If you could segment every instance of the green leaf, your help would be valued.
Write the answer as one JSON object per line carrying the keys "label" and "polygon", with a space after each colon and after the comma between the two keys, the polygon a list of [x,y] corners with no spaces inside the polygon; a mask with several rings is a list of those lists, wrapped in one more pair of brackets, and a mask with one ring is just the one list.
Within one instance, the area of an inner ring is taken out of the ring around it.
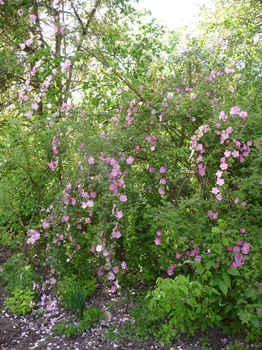
{"label": "green leaf", "polygon": [[222,241],[221,241],[224,246],[229,246],[229,239],[227,238],[223,238]]}
{"label": "green leaf", "polygon": [[208,270],[208,272],[211,268],[212,267],[216,268],[216,264],[214,260],[209,260],[206,264],[206,270]]}
{"label": "green leaf", "polygon": [[218,219],[218,221],[219,227],[223,230],[227,227],[227,223],[223,220],[222,219]]}
{"label": "green leaf", "polygon": [[188,300],[188,304],[193,307],[197,307],[198,305],[198,304],[195,298],[191,298]]}
{"label": "green leaf", "polygon": [[212,278],[212,282],[211,285],[214,286],[218,285],[221,279],[221,276],[219,275],[215,275],[213,279]]}
{"label": "green leaf", "polygon": [[204,266],[200,266],[196,268],[198,269],[196,270],[198,274],[202,275],[205,270],[205,267]]}
{"label": "green leaf", "polygon": [[197,309],[195,310],[196,314],[197,314],[201,313],[202,309],[201,305],[198,305]]}
{"label": "green leaf", "polygon": [[229,268],[227,271],[228,274],[231,275],[235,276],[239,276],[240,274],[237,268]]}
{"label": "green leaf", "polygon": [[177,288],[184,292],[185,296],[186,295],[188,294],[188,288],[186,286],[182,285],[178,285]]}
{"label": "green leaf", "polygon": [[220,235],[221,231],[219,227],[214,227],[213,226],[212,231],[213,236]]}
{"label": "green leaf", "polygon": [[184,325],[182,323],[180,326],[180,330],[182,333],[186,333],[186,329]]}
{"label": "green leaf", "polygon": [[217,244],[213,244],[212,247],[212,251],[215,252],[217,251],[218,245]]}
{"label": "green leaf", "polygon": [[222,278],[225,283],[228,287],[229,288],[231,288],[231,282],[230,275],[228,273],[224,272],[222,272]]}
{"label": "green leaf", "polygon": [[218,284],[218,285],[220,289],[223,293],[226,297],[227,296],[228,288],[228,287],[223,280],[220,280]]}
{"label": "green leaf", "polygon": [[82,87],[83,90],[87,90],[89,88],[89,84],[87,82],[83,82]]}
{"label": "green leaf", "polygon": [[206,327],[207,329],[207,324],[204,322],[201,323],[201,328],[200,328],[202,332],[205,331]]}
{"label": "green leaf", "polygon": [[230,304],[226,306],[225,311],[227,313],[233,309],[234,305]]}
{"label": "green leaf", "polygon": [[171,305],[167,304],[166,306],[165,304],[165,310],[168,314],[169,313],[171,309]]}

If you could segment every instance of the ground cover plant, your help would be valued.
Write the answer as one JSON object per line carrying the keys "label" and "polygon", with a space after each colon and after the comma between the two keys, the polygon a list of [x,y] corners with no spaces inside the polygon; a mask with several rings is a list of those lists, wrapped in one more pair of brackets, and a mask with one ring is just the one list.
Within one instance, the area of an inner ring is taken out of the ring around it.
{"label": "ground cover plant", "polygon": [[7,294],[6,307],[10,312],[25,315],[41,304],[41,311],[54,312],[58,301],[74,315],[72,323],[61,321],[53,326],[55,331],[68,337],[84,332],[105,317],[102,311],[87,304],[98,288],[108,288],[112,296],[140,285],[144,286],[144,297],[139,300],[139,308],[132,311],[136,324],[130,323],[130,331],[169,344],[181,336],[218,328],[230,336],[244,333],[247,341],[260,342],[262,309],[261,236],[262,135],[261,120],[261,2],[253,0],[243,1],[218,1],[213,13],[203,13],[203,18],[194,29],[169,32],[152,20],[136,12],[128,1],[69,1],[39,2],[3,1],[1,5],[1,73],[3,77],[1,101],[1,158],[0,162],[1,202],[1,244],[13,249],[14,254],[2,267],[2,280]]}

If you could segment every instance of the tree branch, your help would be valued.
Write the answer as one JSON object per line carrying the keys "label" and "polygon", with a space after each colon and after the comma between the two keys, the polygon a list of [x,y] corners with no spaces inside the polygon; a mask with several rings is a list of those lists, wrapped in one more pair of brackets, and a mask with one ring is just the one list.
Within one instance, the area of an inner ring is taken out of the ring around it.
{"label": "tree branch", "polygon": [[[97,0],[92,11],[91,11],[86,24],[84,27],[84,25],[71,0],[71,5],[73,9],[75,15],[82,29],[82,36],[77,46],[76,52],[78,52],[81,48],[83,40],[83,36],[85,36],[93,18],[94,18],[96,12],[101,4],[101,0]],[[68,78],[66,82],[65,92],[67,93],[69,92],[72,79],[74,64],[71,64],[71,65],[69,68]]]}

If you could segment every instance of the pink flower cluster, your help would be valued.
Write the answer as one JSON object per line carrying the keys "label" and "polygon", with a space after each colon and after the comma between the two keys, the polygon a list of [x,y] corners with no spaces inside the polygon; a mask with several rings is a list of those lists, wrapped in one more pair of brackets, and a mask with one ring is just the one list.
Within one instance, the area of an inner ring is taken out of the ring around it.
{"label": "pink flower cluster", "polygon": [[129,156],[126,161],[126,163],[130,165],[134,162],[134,158],[131,156]]}
{"label": "pink flower cluster", "polygon": [[213,211],[209,210],[208,213],[207,213],[211,220],[212,219],[217,219],[218,217],[218,213],[214,213]]}
{"label": "pink flower cluster", "polygon": [[[70,204],[74,206],[79,203],[80,208],[84,209],[94,207],[94,203],[93,199],[96,198],[96,192],[91,192],[89,193],[83,190],[83,186],[78,183],[77,187],[72,189],[72,186],[69,182],[65,187],[64,192],[64,196],[60,199],[63,204],[63,209],[67,208]],[[42,226],[44,230],[48,229],[51,225],[54,227],[61,223],[66,223],[69,229],[73,224],[74,220],[73,216],[71,219],[69,215],[63,215],[56,220],[51,216],[43,220]],[[53,240],[53,244],[56,244],[57,246],[61,246],[63,241],[67,238],[70,243],[75,245],[76,250],[80,250],[81,248],[80,244],[76,242],[74,237],[68,233],[58,233]],[[86,214],[89,216],[84,215],[80,216],[78,220],[75,224],[76,230],[82,230],[82,226],[86,224],[91,224],[91,218],[94,212],[90,211]],[[52,204],[49,208],[45,210],[48,214],[53,208]],[[88,199],[87,201],[83,201],[82,198]],[[82,231],[81,234],[86,234],[86,232]],[[49,234],[45,233],[44,238]],[[71,190],[71,193],[68,192]]]}
{"label": "pink flower cluster", "polygon": [[155,150],[158,139],[158,136],[151,135],[147,135],[149,136],[146,136],[145,140],[149,143],[151,144],[150,149],[152,151],[154,151]]}
{"label": "pink flower cluster", "polygon": [[95,163],[95,161],[93,157],[89,157],[88,160],[88,162],[90,165]]}
{"label": "pink flower cluster", "polygon": [[[161,177],[160,179],[160,176],[165,176],[162,174],[165,174],[167,169],[166,170],[166,165],[162,165],[155,176],[155,179],[160,182],[159,183],[160,185],[158,189],[158,193],[161,195],[165,195],[166,193],[165,189],[163,187],[167,182],[166,177]],[[149,165],[147,165],[147,171],[150,173],[155,173],[156,171],[157,170]],[[148,192],[151,193],[153,189],[151,184],[151,186],[148,187]]]}
{"label": "pink flower cluster", "polygon": [[245,143],[243,143],[239,142],[241,141],[235,140],[233,141],[235,145],[238,150],[236,150],[231,153],[234,158],[239,157],[239,160],[241,163],[245,162],[246,157],[247,158],[251,151],[252,142],[253,141],[249,140]]}
{"label": "pink flower cluster", "polygon": [[[40,309],[42,311],[53,312],[56,310],[57,306],[57,299],[53,298],[51,293],[47,294],[43,293],[41,297],[41,299],[39,303]],[[50,280],[52,281],[47,281],[48,284],[52,284],[50,282],[55,280]]]}
{"label": "pink flower cluster", "polygon": [[[134,119],[131,115],[137,111],[137,108],[128,108],[127,111],[126,120],[129,126],[133,121]],[[134,100],[133,100],[129,103],[130,107],[131,107],[136,105],[136,101]]]}
{"label": "pink flower cluster", "polygon": [[155,233],[157,237],[154,239],[154,243],[157,245],[160,245],[161,243],[161,238],[160,238],[162,235],[162,231],[158,230],[159,231],[155,231],[157,232]]}
{"label": "pink flower cluster", "polygon": [[51,161],[48,165],[49,168],[53,171],[55,171],[57,167],[59,162],[59,158],[57,156],[55,161]]}
{"label": "pink flower cluster", "polygon": [[[121,203],[125,203],[128,199],[128,197],[124,194],[119,193],[119,189],[124,187],[125,183],[124,179],[122,178],[126,176],[127,172],[122,172],[119,164],[114,158],[108,157],[105,158],[102,154],[100,158],[105,162],[105,163],[108,169],[109,174],[108,176],[111,181],[109,185],[109,190],[112,191],[114,196],[118,197],[118,198]],[[131,165],[133,163],[134,159],[131,155],[126,159],[126,163]],[[123,215],[122,211],[117,211],[114,215],[115,215],[115,217],[119,219],[123,217]]]}
{"label": "pink flower cluster", "polygon": [[[186,254],[186,256],[196,257],[194,259],[194,261],[196,261],[200,262],[202,260],[201,256],[197,255],[200,254],[200,247],[198,246],[193,246],[193,248],[190,252],[190,250],[187,250],[185,254]],[[195,260],[196,259],[198,260]]]}
{"label": "pink flower cluster", "polygon": [[168,103],[165,97],[164,100],[162,102],[163,107],[168,107]]}
{"label": "pink flower cluster", "polygon": [[[228,140],[230,135],[233,131],[233,129],[230,125],[226,130],[222,130],[221,133],[220,144],[222,144],[227,140]],[[218,134],[220,134],[219,130],[217,133]]]}
{"label": "pink flower cluster", "polygon": [[[194,249],[190,250],[189,249],[182,253],[178,253],[178,251],[175,256],[178,261],[184,257],[186,261],[187,260],[191,260],[191,256],[193,258],[194,262],[201,262],[202,260],[202,256],[200,255],[201,251],[200,247],[198,246],[193,246],[193,248]],[[174,270],[177,266],[176,264],[172,264],[172,265],[168,267],[167,272],[168,275],[171,276],[174,274]]]}
{"label": "pink flower cluster", "polygon": [[36,21],[36,17],[33,13],[31,16],[30,14],[30,20],[29,18],[30,23],[35,23]]}
{"label": "pink flower cluster", "polygon": [[203,158],[204,148],[203,146],[199,141],[205,133],[207,133],[209,130],[208,126],[201,125],[192,137],[191,139],[191,143],[192,155],[193,155],[195,151],[197,155],[196,159],[196,163],[198,168],[198,174],[202,176],[205,176],[206,167],[206,163],[203,162]]}
{"label": "pink flower cluster", "polygon": [[[19,96],[22,101],[25,102],[29,101],[29,98],[28,93],[29,93],[34,89],[31,85],[31,79],[36,73],[38,69],[40,72],[44,72],[44,68],[40,66],[44,63],[40,60],[36,62],[36,63],[33,67],[26,80],[23,89],[19,92]],[[30,119],[35,111],[38,110],[40,101],[41,101],[42,97],[46,97],[44,93],[40,93],[36,94],[32,102],[31,103],[31,110],[27,112],[27,115]]]}
{"label": "pink flower cluster", "polygon": [[29,39],[27,40],[23,43],[19,45],[21,50],[23,50],[27,47],[26,46],[30,47],[33,42],[34,38],[32,34],[31,34]]}
{"label": "pink flower cluster", "polygon": [[237,106],[235,106],[231,108],[230,111],[230,115],[239,115],[242,119],[246,119],[248,115],[248,113],[244,111],[240,111],[242,110]]}
{"label": "pink flower cluster", "polygon": [[227,252],[232,252],[234,256],[234,260],[231,264],[230,267],[232,268],[236,268],[240,267],[244,265],[244,255],[246,255],[249,253],[250,249],[250,243],[246,242],[243,242],[242,240],[238,242],[238,244],[232,247],[233,246],[228,246],[227,250],[229,251]]}
{"label": "pink flower cluster", "polygon": [[30,229],[29,232],[30,236],[27,241],[27,243],[34,244],[35,244],[36,241],[40,239],[40,233],[32,229]]}
{"label": "pink flower cluster", "polygon": [[116,222],[115,226],[112,231],[111,235],[111,239],[115,239],[113,238],[119,239],[122,235],[120,231],[118,229],[118,222]]}
{"label": "pink flower cluster", "polygon": [[226,75],[227,74],[233,73],[236,71],[234,69],[226,67],[225,70]]}
{"label": "pink flower cluster", "polygon": [[53,153],[56,155],[59,153],[57,147],[60,143],[60,139],[55,136],[53,138],[52,147]]}
{"label": "pink flower cluster", "polygon": [[[236,106],[235,106],[230,109],[230,115],[237,115],[241,117],[242,119],[246,119],[248,115],[248,113],[244,111],[241,111],[240,107]],[[224,111],[221,111],[219,117],[220,120],[223,121],[228,121],[229,117],[226,115]]]}
{"label": "pink flower cluster", "polygon": [[70,61],[72,60],[67,59],[66,60],[63,64],[63,68],[66,70],[68,70],[70,67],[72,62]]}
{"label": "pink flower cluster", "polygon": [[53,77],[54,76],[50,75],[49,76],[48,75],[42,85],[42,90],[48,90],[53,79]]}
{"label": "pink flower cluster", "polygon": [[174,271],[176,267],[176,264],[172,264],[172,265],[168,267],[167,272],[168,275],[171,276],[174,274]]}
{"label": "pink flower cluster", "polygon": [[[242,164],[251,151],[252,141],[248,140],[246,143],[242,143],[234,138],[233,141],[229,140],[229,136],[233,133],[234,129],[230,126],[225,130],[219,131],[220,125],[218,122],[216,125],[217,129],[215,131],[216,135],[220,136],[220,144],[226,143],[229,145],[233,145],[234,149],[232,150],[226,149],[224,152],[224,156],[220,160],[220,169],[216,173],[217,178],[216,180],[216,184],[221,187],[226,183],[222,176],[223,172],[227,170],[229,166],[228,161],[231,157],[235,159],[238,158]],[[235,115],[246,116],[246,112],[241,112],[239,107],[236,106],[231,108],[230,114]],[[222,200],[222,196],[219,188],[213,187],[211,191],[213,193],[216,195],[217,200]],[[220,114],[219,119],[226,122],[228,118],[223,111]],[[221,152],[221,149],[218,149],[218,152]]]}
{"label": "pink flower cluster", "polygon": [[[112,283],[110,291],[112,292],[110,293],[115,293],[119,286],[117,278],[117,275],[120,271],[120,267],[116,265],[115,264],[112,260],[113,251],[114,245],[111,244],[109,249],[104,245],[106,244],[99,244],[95,247],[96,246],[91,246],[91,251],[98,254],[103,256],[105,259],[105,265],[100,267],[98,271],[98,276],[103,276],[106,272],[106,279]],[[125,261],[121,261],[121,267],[122,271],[127,269],[127,265]],[[104,232],[101,232],[100,237],[104,236]]]}
{"label": "pink flower cluster", "polygon": [[210,75],[205,78],[205,82],[209,82],[211,81],[216,77],[222,75],[223,73],[219,71],[218,72],[214,70],[212,71],[211,71]]}

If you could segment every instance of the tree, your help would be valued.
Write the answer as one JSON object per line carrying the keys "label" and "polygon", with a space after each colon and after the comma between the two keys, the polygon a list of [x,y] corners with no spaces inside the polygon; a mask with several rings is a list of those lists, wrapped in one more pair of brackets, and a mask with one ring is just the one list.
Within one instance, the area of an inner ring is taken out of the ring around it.
{"label": "tree", "polygon": [[[118,84],[126,85],[141,99],[139,90],[141,71],[146,71],[143,67],[150,67],[155,57],[143,58],[144,64],[139,57],[148,47],[141,47],[140,42],[131,46],[132,37],[129,33],[132,25],[136,22],[141,31],[136,38],[153,33],[155,38],[150,45],[156,54],[162,48],[159,39],[163,32],[153,21],[147,25],[143,24],[141,19],[127,2],[107,1],[94,1],[84,2],[58,1],[53,4],[49,1],[43,2],[9,2],[1,6],[1,34],[3,39],[2,54],[3,97],[1,122],[3,127],[2,131],[3,161],[8,158],[4,173],[8,170],[9,182],[4,175],[3,197],[7,206],[2,206],[2,224],[12,221],[15,232],[26,232],[31,224],[32,213],[38,213],[47,197],[52,198],[53,194],[49,194],[49,185],[53,180],[48,165],[51,161],[52,153],[50,146],[55,132],[49,128],[52,123],[56,131],[72,138],[72,125],[60,127],[69,110],[76,103],[83,105],[75,110],[75,115],[82,109],[91,109],[93,113],[87,115],[97,124],[108,119],[108,110],[116,108],[119,99],[115,93]],[[13,202],[10,209],[10,191]],[[73,102],[81,100],[90,102]],[[59,172],[58,181],[62,176]],[[69,151],[68,157],[72,157]]]}

